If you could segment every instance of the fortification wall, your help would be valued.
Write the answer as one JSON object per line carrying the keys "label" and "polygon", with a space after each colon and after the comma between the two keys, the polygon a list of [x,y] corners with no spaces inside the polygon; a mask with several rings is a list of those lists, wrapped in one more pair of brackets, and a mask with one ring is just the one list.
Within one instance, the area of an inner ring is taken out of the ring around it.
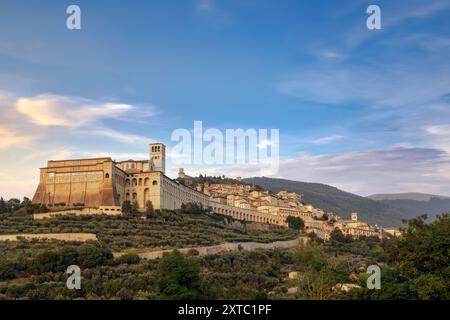
{"label": "fortification wall", "polygon": [[219,202],[210,201],[209,208],[210,206],[213,212],[225,215],[230,216],[236,219],[261,223],[265,223],[277,225],[282,226],[287,226],[286,217],[282,216],[263,213],[250,210],[222,204],[218,203]]}
{"label": "fortification wall", "polygon": [[161,208],[163,209],[172,210],[179,209],[183,203],[194,203],[192,202],[200,203],[206,208],[210,206],[210,197],[202,193],[192,189],[174,181],[166,176],[162,175],[161,184]]}

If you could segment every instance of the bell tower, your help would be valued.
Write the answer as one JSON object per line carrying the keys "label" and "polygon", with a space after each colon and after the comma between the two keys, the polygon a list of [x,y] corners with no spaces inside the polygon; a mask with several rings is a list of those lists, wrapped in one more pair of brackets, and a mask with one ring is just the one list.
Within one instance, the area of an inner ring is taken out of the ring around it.
{"label": "bell tower", "polygon": [[149,159],[150,167],[150,171],[159,171],[165,174],[165,145],[161,143],[152,143],[154,144],[150,144],[150,161]]}

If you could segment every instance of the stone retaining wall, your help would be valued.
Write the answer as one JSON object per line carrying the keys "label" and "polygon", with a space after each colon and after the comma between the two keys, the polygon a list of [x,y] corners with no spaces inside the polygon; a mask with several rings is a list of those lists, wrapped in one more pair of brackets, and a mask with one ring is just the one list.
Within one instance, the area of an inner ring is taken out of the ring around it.
{"label": "stone retaining wall", "polygon": [[110,208],[116,208],[114,207],[100,207],[99,209],[93,208],[86,208],[78,210],[74,209],[74,210],[59,211],[55,212],[41,213],[33,214],[33,219],[38,220],[44,219],[47,218],[53,218],[57,216],[72,215],[80,216],[91,215],[120,215],[123,213],[120,211],[110,211]]}
{"label": "stone retaining wall", "polygon": [[[243,242],[235,243],[226,243],[214,246],[198,247],[177,249],[180,253],[186,254],[193,249],[198,251],[200,256],[215,254],[223,252],[236,251],[240,248],[243,250],[252,251],[258,249],[288,248],[297,246],[301,245],[305,245],[309,242],[309,238],[305,237],[301,237],[294,240],[272,242],[272,243]],[[166,250],[162,250],[146,252],[138,254],[141,259],[154,259],[161,258],[165,253],[169,253],[175,250],[175,249],[168,249]],[[123,253],[116,253],[115,256],[116,257],[123,255]]]}
{"label": "stone retaining wall", "polygon": [[50,234],[22,234],[4,235],[0,235],[0,241],[18,241],[20,237],[28,240],[33,239],[47,239],[51,240],[72,241],[80,242],[93,241],[97,241],[97,238],[95,234],[85,233],[52,233],[54,234],[48,233]]}

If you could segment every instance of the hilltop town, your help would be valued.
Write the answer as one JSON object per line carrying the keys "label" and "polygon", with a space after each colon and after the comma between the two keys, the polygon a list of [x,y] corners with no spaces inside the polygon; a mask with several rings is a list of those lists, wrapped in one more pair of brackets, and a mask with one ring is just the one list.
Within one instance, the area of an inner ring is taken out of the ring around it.
{"label": "hilltop town", "polygon": [[53,212],[35,215],[36,219],[49,217],[59,214],[73,213],[78,214],[104,214],[115,215],[122,214],[123,203],[131,203],[139,211],[145,211],[150,205],[155,211],[168,210],[176,210],[189,203],[195,203],[215,213],[233,217],[234,219],[287,227],[289,217],[300,218],[303,222],[305,230],[310,233],[314,232],[319,237],[326,240],[330,238],[333,231],[338,230],[345,236],[356,237],[364,236],[369,237],[373,236],[381,238],[398,234],[398,230],[379,226],[371,226],[364,222],[358,220],[357,212],[352,213],[352,220],[345,220],[335,214],[302,202],[302,195],[285,190],[274,194],[260,187],[243,183],[240,178],[234,179],[193,178],[185,174],[184,169],[180,169],[177,180],[172,179],[165,175],[166,163],[165,144],[155,143],[149,146],[149,160],[130,160],[117,162],[109,158],[83,159],[48,161],[47,166],[40,169],[40,182],[33,199],[33,203],[51,207]]}
{"label": "hilltop town", "polygon": [[284,190],[274,194],[256,185],[244,184],[239,176],[234,179],[228,179],[220,177],[209,178],[209,177],[194,178],[186,175],[183,168],[180,168],[177,180],[186,185],[192,187],[210,197],[212,202],[221,204],[236,208],[252,211],[258,214],[270,215],[281,218],[281,224],[285,225],[286,217],[291,216],[301,218],[304,222],[305,230],[309,232],[314,232],[318,237],[328,240],[334,230],[338,229],[346,236],[357,237],[364,236],[368,237],[373,236],[379,237],[394,236],[399,236],[399,230],[395,228],[384,228],[380,226],[371,226],[365,222],[359,221],[357,211],[351,214],[351,220],[345,220],[333,212],[327,212],[310,204],[302,202],[302,195]]}
{"label": "hilltop town", "polygon": [[333,231],[337,229],[345,236],[356,237],[364,236],[369,237],[374,236],[380,238],[399,235],[397,229],[372,226],[359,220],[356,212],[352,213],[352,220],[345,220],[335,214],[302,202],[302,195],[285,190],[274,194],[260,187],[243,183],[240,178],[234,179],[204,177],[194,178],[185,174],[184,169],[180,169],[177,180],[172,179],[165,175],[166,163],[165,144],[155,143],[149,146],[149,160],[130,160],[117,162],[109,158],[84,159],[48,161],[47,167],[41,168],[40,181],[33,199],[33,203],[51,207],[53,212],[35,215],[36,219],[46,218],[59,214],[108,214],[113,215],[122,214],[122,207],[125,202],[131,203],[139,211],[144,211],[149,205],[156,210],[176,210],[189,203],[195,203],[215,213],[233,217],[240,220],[287,227],[289,216],[302,219],[306,231],[312,233],[325,240],[329,239]]}

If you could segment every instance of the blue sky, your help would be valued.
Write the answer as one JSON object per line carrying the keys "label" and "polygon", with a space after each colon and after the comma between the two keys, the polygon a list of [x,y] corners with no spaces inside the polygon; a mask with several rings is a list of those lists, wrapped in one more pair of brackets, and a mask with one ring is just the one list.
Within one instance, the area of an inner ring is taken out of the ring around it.
{"label": "blue sky", "polygon": [[[367,1],[205,0],[161,1],[48,1],[18,1],[0,1],[0,110],[4,116],[0,121],[0,165],[0,193],[9,196],[31,195],[38,178],[37,168],[44,166],[47,159],[94,156],[111,154],[115,158],[146,158],[148,142],[155,140],[171,145],[170,134],[176,128],[192,128],[194,120],[202,120],[205,127],[225,128],[280,128],[281,168],[276,176],[300,180],[326,183],[363,195],[374,193],[417,191],[450,195],[450,0]],[[257,174],[248,167],[233,166],[198,169],[191,172],[248,176]],[[82,13],[82,30],[70,31],[66,29],[66,7],[72,4],[80,5]],[[380,5],[383,30],[368,30],[366,8],[371,4]],[[169,175],[174,175],[177,168],[169,165]]]}

